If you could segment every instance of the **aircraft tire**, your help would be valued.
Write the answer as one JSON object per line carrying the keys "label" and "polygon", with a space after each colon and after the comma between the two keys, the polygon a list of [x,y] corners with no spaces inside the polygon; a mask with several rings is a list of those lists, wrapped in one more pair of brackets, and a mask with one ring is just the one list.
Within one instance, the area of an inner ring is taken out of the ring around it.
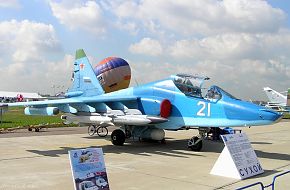
{"label": "aircraft tire", "polygon": [[96,129],[95,125],[92,125],[88,127],[88,133],[91,137],[92,136],[96,133]]}
{"label": "aircraft tire", "polygon": [[116,145],[120,146],[124,144],[125,140],[126,137],[124,132],[120,129],[117,129],[113,131],[111,135],[111,139],[113,144]]}
{"label": "aircraft tire", "polygon": [[96,131],[99,137],[106,137],[108,135],[108,131],[107,127],[98,127]]}
{"label": "aircraft tire", "polygon": [[202,140],[200,141],[196,144],[193,143],[195,142],[200,139],[198,137],[194,137],[192,138],[188,141],[188,148],[189,148],[193,151],[200,151],[202,148]]}

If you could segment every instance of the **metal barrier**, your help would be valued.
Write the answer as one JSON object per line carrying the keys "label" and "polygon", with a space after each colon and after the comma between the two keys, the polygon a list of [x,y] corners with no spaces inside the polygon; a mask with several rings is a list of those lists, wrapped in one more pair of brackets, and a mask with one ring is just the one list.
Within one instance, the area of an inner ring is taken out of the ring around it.
{"label": "metal barrier", "polygon": [[261,186],[261,190],[265,190],[263,189],[265,188],[262,182],[257,182],[252,184],[236,189],[237,190],[241,190],[249,188],[255,186],[260,185]]}
{"label": "metal barrier", "polygon": [[271,184],[265,187],[269,187],[272,186],[272,190],[276,189],[275,188],[275,182],[277,178],[284,175],[288,173],[290,173],[290,170],[289,170],[285,172],[284,172],[273,177],[273,180]]}
{"label": "metal barrier", "polygon": [[290,170],[287,171],[274,176],[271,184],[264,186],[265,185],[261,182],[258,182],[242,187],[235,190],[241,190],[249,188],[255,186],[260,186],[261,188],[261,190],[266,190],[264,189],[271,187],[272,189],[270,190],[275,190],[275,183],[277,178],[279,177],[287,174],[290,173]]}

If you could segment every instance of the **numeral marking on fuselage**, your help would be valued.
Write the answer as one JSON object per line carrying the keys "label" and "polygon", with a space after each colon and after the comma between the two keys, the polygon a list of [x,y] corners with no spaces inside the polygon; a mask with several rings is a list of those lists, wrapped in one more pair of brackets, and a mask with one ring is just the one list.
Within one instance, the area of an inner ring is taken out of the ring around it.
{"label": "numeral marking on fuselage", "polygon": [[[201,107],[199,111],[197,112],[197,116],[204,116],[202,117],[207,116],[209,117],[211,114],[211,109],[210,111],[211,106],[210,103],[202,102],[204,101],[199,101],[197,104],[197,106],[200,106],[201,104]],[[207,107],[207,113],[204,112]]]}

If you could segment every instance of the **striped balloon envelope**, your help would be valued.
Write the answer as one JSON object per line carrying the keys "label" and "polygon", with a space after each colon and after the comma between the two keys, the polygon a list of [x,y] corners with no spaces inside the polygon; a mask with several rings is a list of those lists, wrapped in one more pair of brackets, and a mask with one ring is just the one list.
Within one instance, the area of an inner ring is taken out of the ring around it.
{"label": "striped balloon envelope", "polygon": [[131,74],[131,70],[129,65],[124,59],[116,57],[109,57],[107,58],[106,58],[100,62],[95,66],[94,71],[104,90],[107,93],[115,91],[122,89],[128,88],[129,84],[130,84]]}

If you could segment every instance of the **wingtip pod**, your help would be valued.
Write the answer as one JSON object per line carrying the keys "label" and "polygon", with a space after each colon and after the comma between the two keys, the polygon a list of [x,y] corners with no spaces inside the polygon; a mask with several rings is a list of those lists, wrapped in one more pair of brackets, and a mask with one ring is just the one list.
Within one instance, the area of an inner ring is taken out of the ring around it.
{"label": "wingtip pod", "polygon": [[83,49],[78,49],[76,52],[75,58],[76,60],[81,58],[86,57],[86,55]]}

